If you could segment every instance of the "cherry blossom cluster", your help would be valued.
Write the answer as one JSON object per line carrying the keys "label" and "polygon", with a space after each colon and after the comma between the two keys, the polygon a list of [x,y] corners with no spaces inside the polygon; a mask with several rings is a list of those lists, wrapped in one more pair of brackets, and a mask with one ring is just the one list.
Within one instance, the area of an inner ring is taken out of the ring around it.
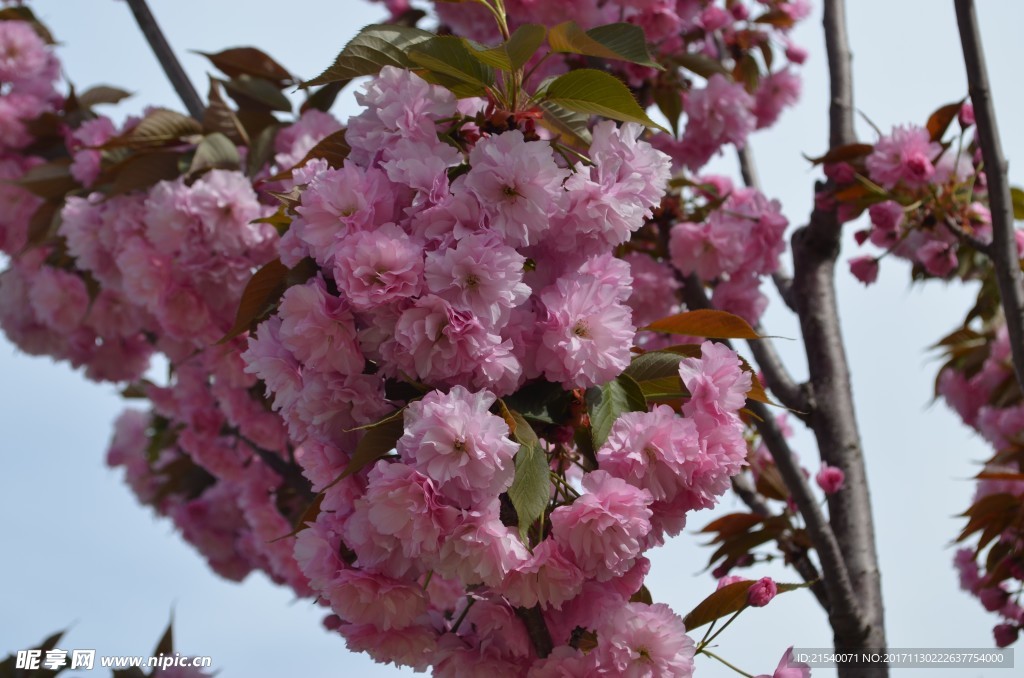
{"label": "cherry blossom cluster", "polygon": [[712,285],[712,302],[716,308],[731,312],[756,325],[767,305],[767,299],[759,290],[760,282],[779,268],[781,255],[785,248],[784,236],[789,221],[782,215],[779,201],[768,199],[754,188],[736,188],[727,177],[707,176],[699,179],[689,190],[691,201],[700,206],[692,212],[699,218],[689,221],[685,212],[670,230],[669,252],[672,265],[685,276],[696,275],[698,279]]}
{"label": "cherry blossom cluster", "polygon": [[[657,104],[674,125],[682,112],[679,136],[657,135],[652,143],[672,157],[674,166],[696,172],[727,144],[743,147],[750,132],[773,125],[783,110],[797,102],[802,84],[795,68],[805,61],[807,52],[788,36],[796,24],[811,13],[808,0],[639,0],[540,2],[531,0],[505,0],[511,30],[527,22],[550,26],[573,20],[584,30],[624,20],[643,29],[656,61],[667,68],[663,72],[643,65],[607,63],[637,91],[643,105]],[[492,15],[478,2],[453,3],[440,1],[428,3],[443,25],[457,35],[490,45],[501,41]],[[540,78],[559,73],[584,63],[572,58],[546,60],[535,73]],[[408,0],[383,0],[394,16],[402,16],[416,4]]]}
{"label": "cherry blossom cluster", "polygon": [[[858,244],[870,243],[884,251],[879,255],[862,255],[849,260],[851,271],[862,283],[871,284],[877,279],[880,259],[890,254],[913,263],[915,278],[978,278],[985,267],[977,248],[987,246],[992,240],[991,222],[980,152],[967,134],[974,124],[973,109],[970,103],[963,103],[957,116],[960,133],[944,143],[940,131],[935,133],[916,125],[899,126],[855,158],[826,164],[824,169],[836,188],[818,194],[818,206],[837,205],[840,220],[850,220],[867,209],[871,227],[854,233]],[[1018,249],[1024,253],[1024,232],[1017,231]]]}
{"label": "cherry blossom cluster", "polygon": [[1024,580],[1024,530],[1013,518],[1024,504],[1024,464],[1019,451],[1024,440],[1024,405],[1012,367],[1008,335],[1004,325],[988,332],[964,334],[964,343],[954,349],[954,359],[940,372],[936,390],[968,425],[975,429],[997,452],[979,477],[971,508],[967,513],[978,528],[964,534],[962,539],[980,530],[982,534],[976,547],[958,549],[954,562],[960,574],[961,587],[979,598],[986,610],[997,613],[1003,620],[994,629],[995,642],[1001,647],[1013,644],[1024,627],[1024,608],[1021,593]]}
{"label": "cherry blossom cluster", "polygon": [[[118,189],[111,175],[144,116],[118,124],[55,94],[59,62],[27,21],[0,21],[0,172],[14,181],[1,187],[8,209],[0,221],[0,249],[12,258],[0,278],[0,326],[22,350],[81,365],[90,379],[128,384],[125,394],[149,400],[151,411],[128,410],[117,420],[107,462],[121,468],[140,501],[168,516],[222,577],[239,580],[255,569],[332,609],[326,623],[376,659],[453,676],[492,670],[501,675],[691,675],[695,648],[680,617],[666,605],[645,602],[646,551],[683,530],[689,512],[713,506],[748,459],[739,411],[753,382],[734,352],[710,341],[678,364],[685,401],[621,414],[594,448],[582,398],[618,378],[647,337],[635,328],[678,310],[676,274],[702,271],[721,305],[754,320],[761,312],[756,280],[776,267],[786,222],[762,195],[713,177],[700,195],[715,206],[702,223],[680,223],[672,233],[671,257],[626,245],[636,233],[653,231],[673,162],[632,124],[596,123],[587,153],[574,155],[528,123],[497,130],[489,125],[485,101],[462,100],[404,70],[387,67],[356,96],[365,109],[347,124],[348,159],[338,167],[306,154],[341,125],[313,109],[276,133],[274,158],[250,177],[238,170],[203,169],[141,188]],[[684,97],[694,136],[677,146],[708,157],[724,142],[744,142],[715,116],[715,97],[733,98],[768,125],[795,90],[762,104],[719,74]],[[700,28],[707,52],[771,40],[769,23],[754,24],[735,2],[728,17],[693,4],[657,43],[665,50]],[[292,271],[275,311],[248,337],[228,338],[252,272],[275,257]],[[67,157],[66,196],[49,196],[34,180],[41,118],[47,121],[48,157]],[[540,455],[544,500],[536,521],[523,522],[516,487],[529,454]],[[552,419],[526,419],[509,406],[539,387],[572,404]],[[398,425],[393,449],[361,459],[367,441]],[[171,367],[163,385],[145,378],[157,354]],[[793,20],[804,12],[799,2],[772,2],[769,9]],[[646,27],[662,10],[637,6],[627,18]],[[283,195],[292,221],[280,238],[274,211]],[[740,231],[756,233],[741,253],[726,241]],[[767,604],[775,590],[760,582],[750,604]],[[627,74],[638,87],[656,73],[636,68]],[[714,132],[721,140],[698,147]]]}
{"label": "cherry blossom cluster", "polygon": [[[635,334],[630,305],[631,266],[611,253],[651,216],[666,186],[670,160],[641,139],[633,124],[598,123],[587,160],[570,165],[548,142],[517,129],[489,134],[474,123],[481,102],[461,101],[410,72],[387,67],[356,97],[367,108],[349,121],[346,139],[352,151],[341,168],[314,160],[294,175],[302,190],[279,250],[286,265],[315,260],[319,273],[285,292],[274,315],[258,327],[243,358],[265,385],[299,447],[295,458],[321,497],[316,520],[296,537],[296,559],[349,645],[379,660],[455,676],[487,670],[502,675],[620,675],[647,661],[662,675],[690,675],[694,648],[680,619],[666,605],[633,602],[649,566],[643,552],[682,530],[688,511],[712,506],[745,463],[746,445],[738,417],[752,379],[729,348],[707,342],[699,357],[681,359],[679,373],[691,397],[678,412],[665,405],[619,416],[595,455],[600,470],[584,467],[569,423],[539,424],[535,453],[544,454],[552,477],[540,520],[519,530],[511,493],[523,439],[501,398],[540,385],[570,390],[602,385],[628,367]],[[360,445],[390,421],[402,424],[393,451],[371,464],[357,458]],[[541,631],[550,638],[550,656],[530,635]]]}

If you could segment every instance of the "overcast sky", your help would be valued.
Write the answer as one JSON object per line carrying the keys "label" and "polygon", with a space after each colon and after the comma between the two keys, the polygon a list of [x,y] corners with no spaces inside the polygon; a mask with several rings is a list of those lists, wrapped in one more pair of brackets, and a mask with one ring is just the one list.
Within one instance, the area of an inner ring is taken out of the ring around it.
{"label": "overcast sky", "polygon": [[[297,675],[313,678],[399,675],[346,650],[343,641],[320,628],[321,610],[254,574],[241,585],[219,580],[165,522],[138,506],[119,476],[102,465],[112,421],[122,407],[113,387],[91,384],[65,366],[25,356],[0,337],[0,455],[0,503],[5,545],[0,573],[0,656],[33,646],[56,629],[71,627],[62,649],[95,649],[102,655],[150,653],[174,610],[178,652],[211,656],[222,678]],[[960,322],[974,291],[938,284],[910,287],[907,266],[886,259],[878,284],[865,290],[840,266],[839,293],[875,510],[891,647],[990,647],[994,617],[957,588],[950,545],[974,488],[968,480],[990,451],[941,404],[929,406],[936,364],[925,349]],[[849,11],[857,107],[879,127],[924,121],[934,108],[965,96],[966,86],[951,2],[931,0],[855,0]],[[208,0],[152,1],[153,9],[194,81],[205,91],[207,62],[185,50],[215,51],[230,46],[257,45],[304,78],[319,73],[360,26],[381,19],[382,8],[355,0],[212,2]],[[107,0],[33,0],[32,4],[60,41],[66,73],[79,89],[98,83],[117,85],[138,93],[119,109],[131,113],[146,105],[180,106],[122,2]],[[780,199],[793,225],[808,215],[815,175],[800,154],[817,155],[825,149],[827,96],[824,53],[817,12],[795,33],[809,52],[802,104],[752,141],[766,195]],[[786,646],[822,647],[831,644],[827,621],[808,592],[783,595],[764,609],[746,612],[720,639],[719,653],[750,673],[771,673]],[[1024,25],[1024,3],[982,0],[979,8],[1005,150],[1011,161],[1011,178],[1024,182],[1012,160],[1024,156],[1019,26]],[[653,553],[648,585],[654,596],[684,614],[709,592],[713,582],[702,570],[709,553],[691,534]],[[807,374],[795,318],[776,302],[764,320],[769,334],[794,338],[779,345],[797,377]],[[812,440],[801,430],[795,443],[812,473],[819,466]],[[737,675],[703,656],[696,663],[700,677]],[[795,582],[794,574],[766,568],[749,572]],[[984,670],[951,669],[942,676],[983,676]],[[690,518],[691,532],[713,519],[709,512]],[[715,170],[735,174],[731,157],[714,163]],[[856,253],[848,225],[842,260]],[[869,125],[857,122],[863,140],[875,140]],[[348,98],[335,111],[341,117],[355,109]],[[741,510],[736,501],[725,500],[722,511]]]}

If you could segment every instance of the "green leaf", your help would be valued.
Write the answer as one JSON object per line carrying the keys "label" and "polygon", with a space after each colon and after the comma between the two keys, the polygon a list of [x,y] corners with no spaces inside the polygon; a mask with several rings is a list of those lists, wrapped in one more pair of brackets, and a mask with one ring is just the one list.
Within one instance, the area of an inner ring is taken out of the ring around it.
{"label": "green leaf", "polygon": [[545,27],[537,24],[524,24],[515,30],[508,40],[503,44],[493,48],[480,47],[469,42],[469,47],[472,55],[484,64],[509,72],[522,68],[542,44],[547,33]]}
{"label": "green leaf", "polygon": [[612,119],[627,122],[635,122],[667,132],[669,131],[651,120],[639,105],[626,85],[610,74],[592,69],[579,69],[560,76],[548,85],[545,95],[547,100],[562,107],[576,112],[600,115]]}
{"label": "green leaf", "polygon": [[538,437],[524,417],[518,412],[509,409],[501,402],[500,407],[507,422],[511,420],[510,431],[521,446],[514,459],[515,473],[513,482],[507,492],[508,496],[517,512],[520,537],[523,542],[527,543],[529,528],[545,513],[550,497],[549,460],[540,445]]}
{"label": "green leaf", "polygon": [[[732,583],[719,589],[706,598],[693,609],[683,620],[687,633],[706,624],[739,611],[747,606],[748,591],[755,581],[751,580],[745,580]],[[782,593],[808,587],[810,583],[792,584],[776,583],[778,593]]]}
{"label": "green leaf", "polygon": [[326,112],[332,107],[338,95],[342,90],[350,81],[346,80],[332,82],[322,87],[313,92],[300,107],[300,112],[304,113],[308,110],[314,109]]}
{"label": "green leaf", "polygon": [[856,143],[839,146],[830,150],[822,156],[815,157],[803,156],[815,165],[822,164],[828,164],[853,161],[868,155],[873,152],[874,146],[869,144]]}
{"label": "green leaf", "polygon": [[668,84],[658,84],[653,89],[653,98],[658,108],[669,122],[672,129],[672,133],[674,137],[678,138],[679,134],[679,123],[683,110],[681,93],[679,87]]}
{"label": "green leaf", "polygon": [[486,94],[486,90],[494,83],[494,73],[492,67],[474,57],[467,44],[463,39],[452,36],[439,36],[417,44],[409,50],[408,57],[415,64],[436,73],[448,76],[473,87],[473,91],[477,91],[481,94]]}
{"label": "green leaf", "polygon": [[357,473],[365,467],[373,463],[393,450],[404,432],[404,410],[399,410],[378,421],[355,430],[363,430],[364,434],[358,442],[347,466],[337,480],[343,479]]}
{"label": "green leaf", "polygon": [[689,393],[682,383],[679,373],[679,364],[683,356],[675,353],[663,352],[649,352],[635,357],[629,367],[625,370],[625,374],[633,378],[640,387],[643,394],[649,400],[672,400],[685,397],[689,397]]}
{"label": "green leaf", "polygon": [[1011,193],[1013,212],[1015,220],[1024,220],[1024,190],[1017,187],[1011,187]]}
{"label": "green leaf", "polygon": [[235,112],[223,98],[219,81],[211,77],[208,96],[208,104],[203,113],[202,123],[203,131],[208,134],[216,132],[220,132],[239,145],[250,146],[249,134]]}
{"label": "green leaf", "polygon": [[577,54],[605,59],[625,61],[663,70],[661,66],[652,60],[648,51],[645,37],[642,29],[634,24],[624,23],[616,23],[600,26],[585,32],[572,20],[552,27],[548,35],[549,44],[554,52]]}
{"label": "green leaf", "polygon": [[591,422],[591,434],[595,450],[600,448],[606,440],[614,422],[623,412],[638,411],[648,411],[648,405],[641,388],[633,378],[626,374],[622,375],[600,387],[592,387],[586,391],[586,401]]}
{"label": "green leaf", "polygon": [[578,146],[578,150],[586,150],[592,141],[592,137],[588,127],[590,115],[574,112],[549,101],[540,101],[539,106],[543,111],[543,117],[539,120],[540,124],[552,132],[562,136],[564,140],[573,145]]}
{"label": "green leaf", "polygon": [[564,419],[568,412],[571,394],[563,389],[560,385],[542,380],[536,380],[525,385],[513,394],[506,396],[503,400],[509,408],[522,414],[525,419],[540,423],[553,424]]}
{"label": "green leaf", "polygon": [[371,25],[364,28],[348,43],[335,60],[333,64],[317,77],[301,84],[302,88],[376,74],[385,66],[395,66],[401,68],[410,68],[414,65],[409,59],[407,53],[410,48],[435,37],[432,33],[412,27],[392,25]]}
{"label": "green leaf", "polygon": [[757,339],[761,338],[745,320],[733,314],[718,310],[701,309],[681,313],[661,319],[641,329],[648,331],[653,331],[709,338],[726,339]]}
{"label": "green leaf", "polygon": [[197,147],[189,169],[189,173],[194,173],[209,169],[236,169],[240,168],[241,158],[236,146],[228,137],[221,133],[215,132],[204,137]]}

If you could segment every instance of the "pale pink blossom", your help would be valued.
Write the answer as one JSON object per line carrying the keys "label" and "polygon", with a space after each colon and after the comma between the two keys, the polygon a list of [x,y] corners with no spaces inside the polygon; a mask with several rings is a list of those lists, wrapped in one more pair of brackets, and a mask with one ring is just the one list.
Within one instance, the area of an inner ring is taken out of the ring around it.
{"label": "pale pink blossom", "polygon": [[428,289],[448,301],[457,309],[467,311],[482,319],[487,327],[500,328],[507,323],[511,310],[525,301],[530,295],[530,288],[522,282],[525,258],[513,248],[502,243],[493,233],[481,233],[467,236],[458,241],[454,247],[440,249],[428,254],[425,267],[425,278]]}
{"label": "pale pink blossom", "polygon": [[552,533],[558,542],[568,548],[574,560],[587,576],[603,582],[623,574],[632,566],[642,550],[642,542],[650,530],[651,511],[649,507],[652,500],[649,492],[634,487],[604,471],[598,470],[585,475],[582,482],[585,493],[571,504],[558,507],[551,514]]}
{"label": "pale pink blossom", "polygon": [[470,152],[469,158],[471,170],[453,183],[452,189],[456,196],[463,192],[471,193],[479,202],[483,210],[490,218],[490,228],[500,234],[510,245],[519,246],[535,243],[548,228],[549,220],[564,192],[562,186],[569,173],[556,165],[550,145],[542,141],[525,141],[522,132],[514,130],[482,139]]}
{"label": "pale pink blossom", "polygon": [[676,678],[688,678],[693,675],[694,642],[687,634],[683,620],[664,604],[627,603],[619,608],[614,614],[601,620],[597,627],[598,646],[595,650],[601,667],[625,678],[654,678],[660,676],[672,676]]}
{"label": "pale pink blossom", "polygon": [[555,284],[541,292],[540,300],[544,305],[544,315],[539,325],[538,365],[549,379],[569,387],[592,386],[608,381],[623,371],[629,364],[631,356],[630,350],[635,332],[630,308],[616,299],[616,292],[592,276],[575,274],[558,279]]}
{"label": "pale pink blossom", "polygon": [[742,148],[745,143],[747,135],[755,129],[756,119],[752,112],[755,102],[752,96],[746,92],[742,84],[733,82],[718,73],[708,79],[705,89],[692,89],[687,95],[684,102],[684,110],[687,116],[687,123],[680,144],[682,163],[694,171],[699,170],[723,144],[730,143]]}
{"label": "pale pink blossom", "polygon": [[766,674],[762,674],[754,678],[810,678],[811,674],[810,668],[806,663],[793,661],[793,648],[792,646],[787,649],[774,673],[770,677]]}
{"label": "pale pink blossom", "polygon": [[514,605],[531,608],[538,604],[544,608],[560,608],[565,601],[574,598],[583,587],[583,573],[562,550],[562,546],[552,539],[546,539],[535,547],[528,560],[515,569],[509,572],[501,588],[502,594]]}
{"label": "pale pink blossom", "polygon": [[684,406],[684,413],[689,415],[696,411],[708,413],[716,416],[736,413],[743,407],[752,385],[752,374],[744,369],[735,351],[720,343],[705,341],[701,346],[701,358],[685,358],[680,361],[679,371],[682,381],[692,396]]}
{"label": "pale pink blossom", "polygon": [[890,136],[883,136],[876,144],[874,150],[865,161],[871,179],[888,189],[892,188],[901,183],[909,188],[921,188],[931,179],[935,172],[934,163],[942,149],[938,143],[931,141],[928,131],[924,128],[913,126],[897,126]]}
{"label": "pale pink blossom", "polygon": [[405,432],[396,445],[399,454],[419,471],[436,482],[441,493],[469,509],[490,503],[511,484],[514,472],[513,458],[518,450],[518,444],[511,440],[508,426],[502,418],[487,411],[497,398],[489,391],[471,392],[460,386],[454,386],[448,394],[433,391],[420,400],[409,404],[404,415]]}
{"label": "pale pink blossom", "polygon": [[309,370],[320,371],[331,370],[344,374],[362,374],[366,362],[358,346],[354,319],[343,300],[330,294],[327,290],[323,279],[317,277],[303,285],[295,285],[286,290],[280,301],[278,312],[281,322],[279,333],[281,344]]}
{"label": "pale pink blossom", "polygon": [[491,587],[499,587],[507,575],[513,570],[523,565],[529,559],[529,553],[514,530],[503,525],[496,514],[488,513],[484,514],[472,513],[444,540],[435,569],[444,576],[461,580],[468,586],[481,583]]}
{"label": "pale pink blossom", "polygon": [[694,421],[680,417],[668,405],[659,405],[649,412],[625,412],[616,419],[605,443],[596,453],[600,468],[651,494],[654,500],[672,500],[689,477],[686,467],[689,458],[699,453],[700,449],[697,430]]}
{"label": "pale pink blossom", "polygon": [[345,569],[332,580],[324,592],[334,611],[347,622],[358,624],[369,624],[385,631],[410,626],[419,615],[427,611],[427,601],[422,588],[417,585],[412,585],[381,575],[353,569]]}
{"label": "pale pink blossom", "polygon": [[334,262],[333,270],[340,292],[356,309],[367,311],[377,306],[417,296],[422,288],[423,264],[422,247],[395,224],[389,222],[372,231],[356,232],[335,243],[326,250],[328,258]]}

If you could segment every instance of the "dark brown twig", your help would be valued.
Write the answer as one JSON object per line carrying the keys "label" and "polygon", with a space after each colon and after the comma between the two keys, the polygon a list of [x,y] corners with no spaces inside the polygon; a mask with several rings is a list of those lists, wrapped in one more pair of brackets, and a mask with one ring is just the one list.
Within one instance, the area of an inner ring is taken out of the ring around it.
{"label": "dark brown twig", "polygon": [[198,120],[202,119],[204,108],[202,101],[167,41],[155,18],[144,0],[127,0],[127,3],[144,35],[176,92],[191,116]]}
{"label": "dark brown twig", "polygon": [[992,218],[993,237],[989,254],[994,266],[1008,332],[1015,373],[1019,384],[1024,390],[1024,290],[1022,286],[1020,260],[1015,239],[1013,208],[1007,176],[1008,165],[1003,153],[994,108],[992,103],[986,65],[973,0],[954,0],[971,99],[975,114],[978,136],[983,158]]}

